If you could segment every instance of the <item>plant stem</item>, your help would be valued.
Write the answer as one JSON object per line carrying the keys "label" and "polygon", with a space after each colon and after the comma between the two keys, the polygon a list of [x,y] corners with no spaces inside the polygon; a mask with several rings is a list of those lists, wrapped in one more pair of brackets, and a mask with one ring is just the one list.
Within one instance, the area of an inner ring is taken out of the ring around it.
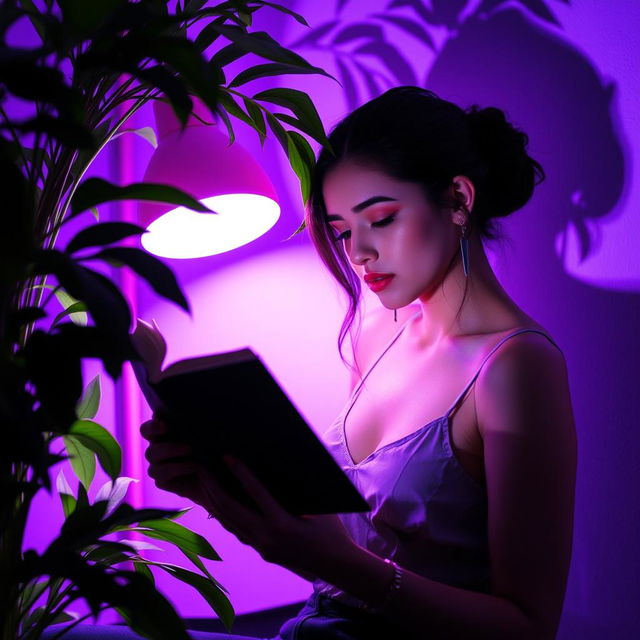
{"label": "plant stem", "polygon": [[10,124],[10,120],[4,108],[0,105],[0,113],[7,124],[7,128],[15,142],[20,152],[22,159],[23,166],[24,166],[26,171],[28,171],[28,161],[24,153],[23,146],[20,141],[14,128]]}

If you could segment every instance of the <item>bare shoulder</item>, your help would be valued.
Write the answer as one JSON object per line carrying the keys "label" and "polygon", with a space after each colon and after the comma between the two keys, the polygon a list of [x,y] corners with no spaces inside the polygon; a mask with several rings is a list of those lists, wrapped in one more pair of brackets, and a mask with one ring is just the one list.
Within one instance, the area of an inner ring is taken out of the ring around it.
{"label": "bare shoulder", "polygon": [[[363,319],[361,328],[355,343],[355,358],[362,374],[366,371],[393,336],[405,322],[419,310],[419,305],[409,305],[397,310],[397,322],[394,321],[393,312],[383,307],[378,307],[368,313]],[[357,383],[359,378],[353,373],[352,378],[352,389]]]}
{"label": "bare shoulder", "polygon": [[[500,425],[514,429],[522,426],[524,421],[512,420],[516,413],[524,413],[534,408],[541,412],[545,407],[556,413],[563,413],[568,419],[571,408],[568,373],[565,357],[560,349],[542,334],[535,332],[524,332],[508,339],[493,353],[481,371],[476,384],[476,408],[478,415],[478,426],[482,436],[486,429],[496,428]],[[539,328],[552,338],[545,329]]]}
{"label": "bare shoulder", "polygon": [[527,332],[510,337],[490,357],[477,380],[475,394],[478,425],[483,440],[485,472],[489,508],[488,525],[493,593],[514,603],[526,616],[539,637],[555,637],[561,615],[571,555],[577,457],[577,445],[566,364],[563,353],[541,334]]}

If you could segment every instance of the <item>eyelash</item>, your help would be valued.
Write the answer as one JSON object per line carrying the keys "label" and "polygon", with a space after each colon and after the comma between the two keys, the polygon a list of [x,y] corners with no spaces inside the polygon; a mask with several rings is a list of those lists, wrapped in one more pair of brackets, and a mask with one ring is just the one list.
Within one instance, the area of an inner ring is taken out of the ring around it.
{"label": "eyelash", "polygon": [[[395,219],[395,214],[387,217],[379,221],[372,223],[372,227],[384,227],[389,225]],[[348,230],[334,237],[334,241],[337,242],[347,239],[349,236],[345,235],[351,233]]]}

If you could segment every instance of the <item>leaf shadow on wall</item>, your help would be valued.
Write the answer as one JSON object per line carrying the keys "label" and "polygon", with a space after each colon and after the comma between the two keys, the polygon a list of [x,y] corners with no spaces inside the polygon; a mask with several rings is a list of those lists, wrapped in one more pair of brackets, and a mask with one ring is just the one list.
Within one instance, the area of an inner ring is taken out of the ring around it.
{"label": "leaf shadow on wall", "polygon": [[[544,166],[548,178],[536,189],[532,202],[502,222],[506,244],[494,250],[507,258],[496,262],[497,276],[519,305],[550,331],[564,351],[567,360],[578,435],[579,456],[573,558],[559,639],[633,638],[640,632],[638,613],[640,557],[636,550],[640,534],[640,512],[633,508],[640,479],[640,441],[637,436],[637,417],[640,413],[636,368],[640,351],[640,293],[632,291],[611,290],[582,282],[568,273],[556,239],[571,226],[576,230],[582,260],[596,251],[589,226],[597,226],[621,200],[625,185],[624,141],[616,124],[613,85],[604,84],[589,59],[544,23],[559,25],[546,3],[520,0],[532,13],[500,0],[485,0],[469,10],[472,4],[463,0],[390,0],[383,11],[349,23],[345,16],[357,3],[337,0],[334,15],[293,44],[333,54],[346,105],[351,109],[394,85],[416,83],[465,108],[473,105],[502,107],[510,121],[530,136],[529,153]],[[429,33],[433,27],[446,27],[450,35],[439,50]],[[417,66],[436,53],[422,81]],[[623,259],[614,266],[619,272],[626,267]],[[375,58],[378,68],[366,66]]]}
{"label": "leaf shadow on wall", "polygon": [[530,154],[542,164],[547,176],[529,205],[506,220],[503,227],[513,246],[505,269],[497,274],[507,290],[516,293],[517,302],[555,336],[567,358],[578,437],[579,455],[573,559],[560,637],[600,638],[610,623],[621,626],[617,638],[623,638],[637,615],[638,590],[631,588],[640,570],[640,555],[635,551],[640,534],[640,515],[631,507],[636,501],[636,489],[640,484],[640,445],[637,435],[637,419],[640,409],[636,369],[640,352],[640,294],[604,289],[581,282],[567,273],[555,249],[555,239],[571,222],[579,232],[583,259],[593,250],[586,222],[605,217],[622,195],[624,183],[624,157],[610,108],[613,87],[603,86],[588,60],[566,42],[530,23],[522,12],[512,9],[496,13],[486,19],[468,19],[440,53],[422,86],[461,105],[499,106],[530,136]]}

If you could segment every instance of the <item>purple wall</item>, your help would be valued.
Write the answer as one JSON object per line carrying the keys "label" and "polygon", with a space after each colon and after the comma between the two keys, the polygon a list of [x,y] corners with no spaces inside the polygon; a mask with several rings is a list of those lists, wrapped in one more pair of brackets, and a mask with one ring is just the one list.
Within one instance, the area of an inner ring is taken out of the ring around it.
{"label": "purple wall", "polygon": [[[430,15],[420,2],[343,1],[340,13],[325,3],[303,0],[284,3],[309,19],[311,32],[274,11],[265,10],[256,23],[288,46],[307,35],[295,50],[341,79],[342,87],[327,78],[290,77],[286,85],[306,90],[315,101],[328,129],[352,107],[396,84],[420,84],[465,107],[473,103],[504,108],[511,120],[529,133],[531,154],[544,165],[547,177],[530,203],[503,224],[507,242],[488,248],[497,275],[515,300],[555,336],[567,357],[579,442],[579,461],[573,559],[560,638],[630,638],[640,636],[637,577],[640,573],[640,514],[637,506],[640,460],[635,418],[640,412],[634,367],[640,354],[640,274],[638,220],[640,171],[631,151],[640,147],[640,80],[637,73],[639,6],[635,1],[604,4],[591,0],[570,5],[554,0],[527,5],[550,8],[557,22],[545,14],[534,15],[514,1],[492,15],[481,14],[481,1],[433,1]],[[320,433],[339,411],[347,393],[347,375],[334,349],[343,303],[305,238],[281,243],[298,224],[302,213],[297,183],[279,147],[270,140],[261,151],[256,135],[238,124],[238,137],[265,165],[280,194],[283,218],[264,238],[228,254],[192,262],[166,261],[175,269],[192,303],[193,320],[141,288],[138,295],[142,317],[155,317],[170,340],[169,359],[250,345],[260,352],[314,428]],[[284,569],[268,564],[194,509],[186,518],[193,527],[208,535],[225,560],[209,566],[227,588],[238,613],[305,599],[310,587]],[[166,582],[162,584],[185,616],[210,616],[206,603]],[[181,499],[159,492],[148,481],[143,488],[148,505],[181,506]],[[135,179],[142,177],[149,151],[136,141]],[[339,21],[319,38],[315,30],[334,19]],[[139,126],[151,123],[149,113],[138,116]],[[270,83],[257,83],[246,90],[255,93]],[[367,297],[368,305],[378,305],[376,297]],[[462,9],[462,18],[457,25],[455,11]]]}

